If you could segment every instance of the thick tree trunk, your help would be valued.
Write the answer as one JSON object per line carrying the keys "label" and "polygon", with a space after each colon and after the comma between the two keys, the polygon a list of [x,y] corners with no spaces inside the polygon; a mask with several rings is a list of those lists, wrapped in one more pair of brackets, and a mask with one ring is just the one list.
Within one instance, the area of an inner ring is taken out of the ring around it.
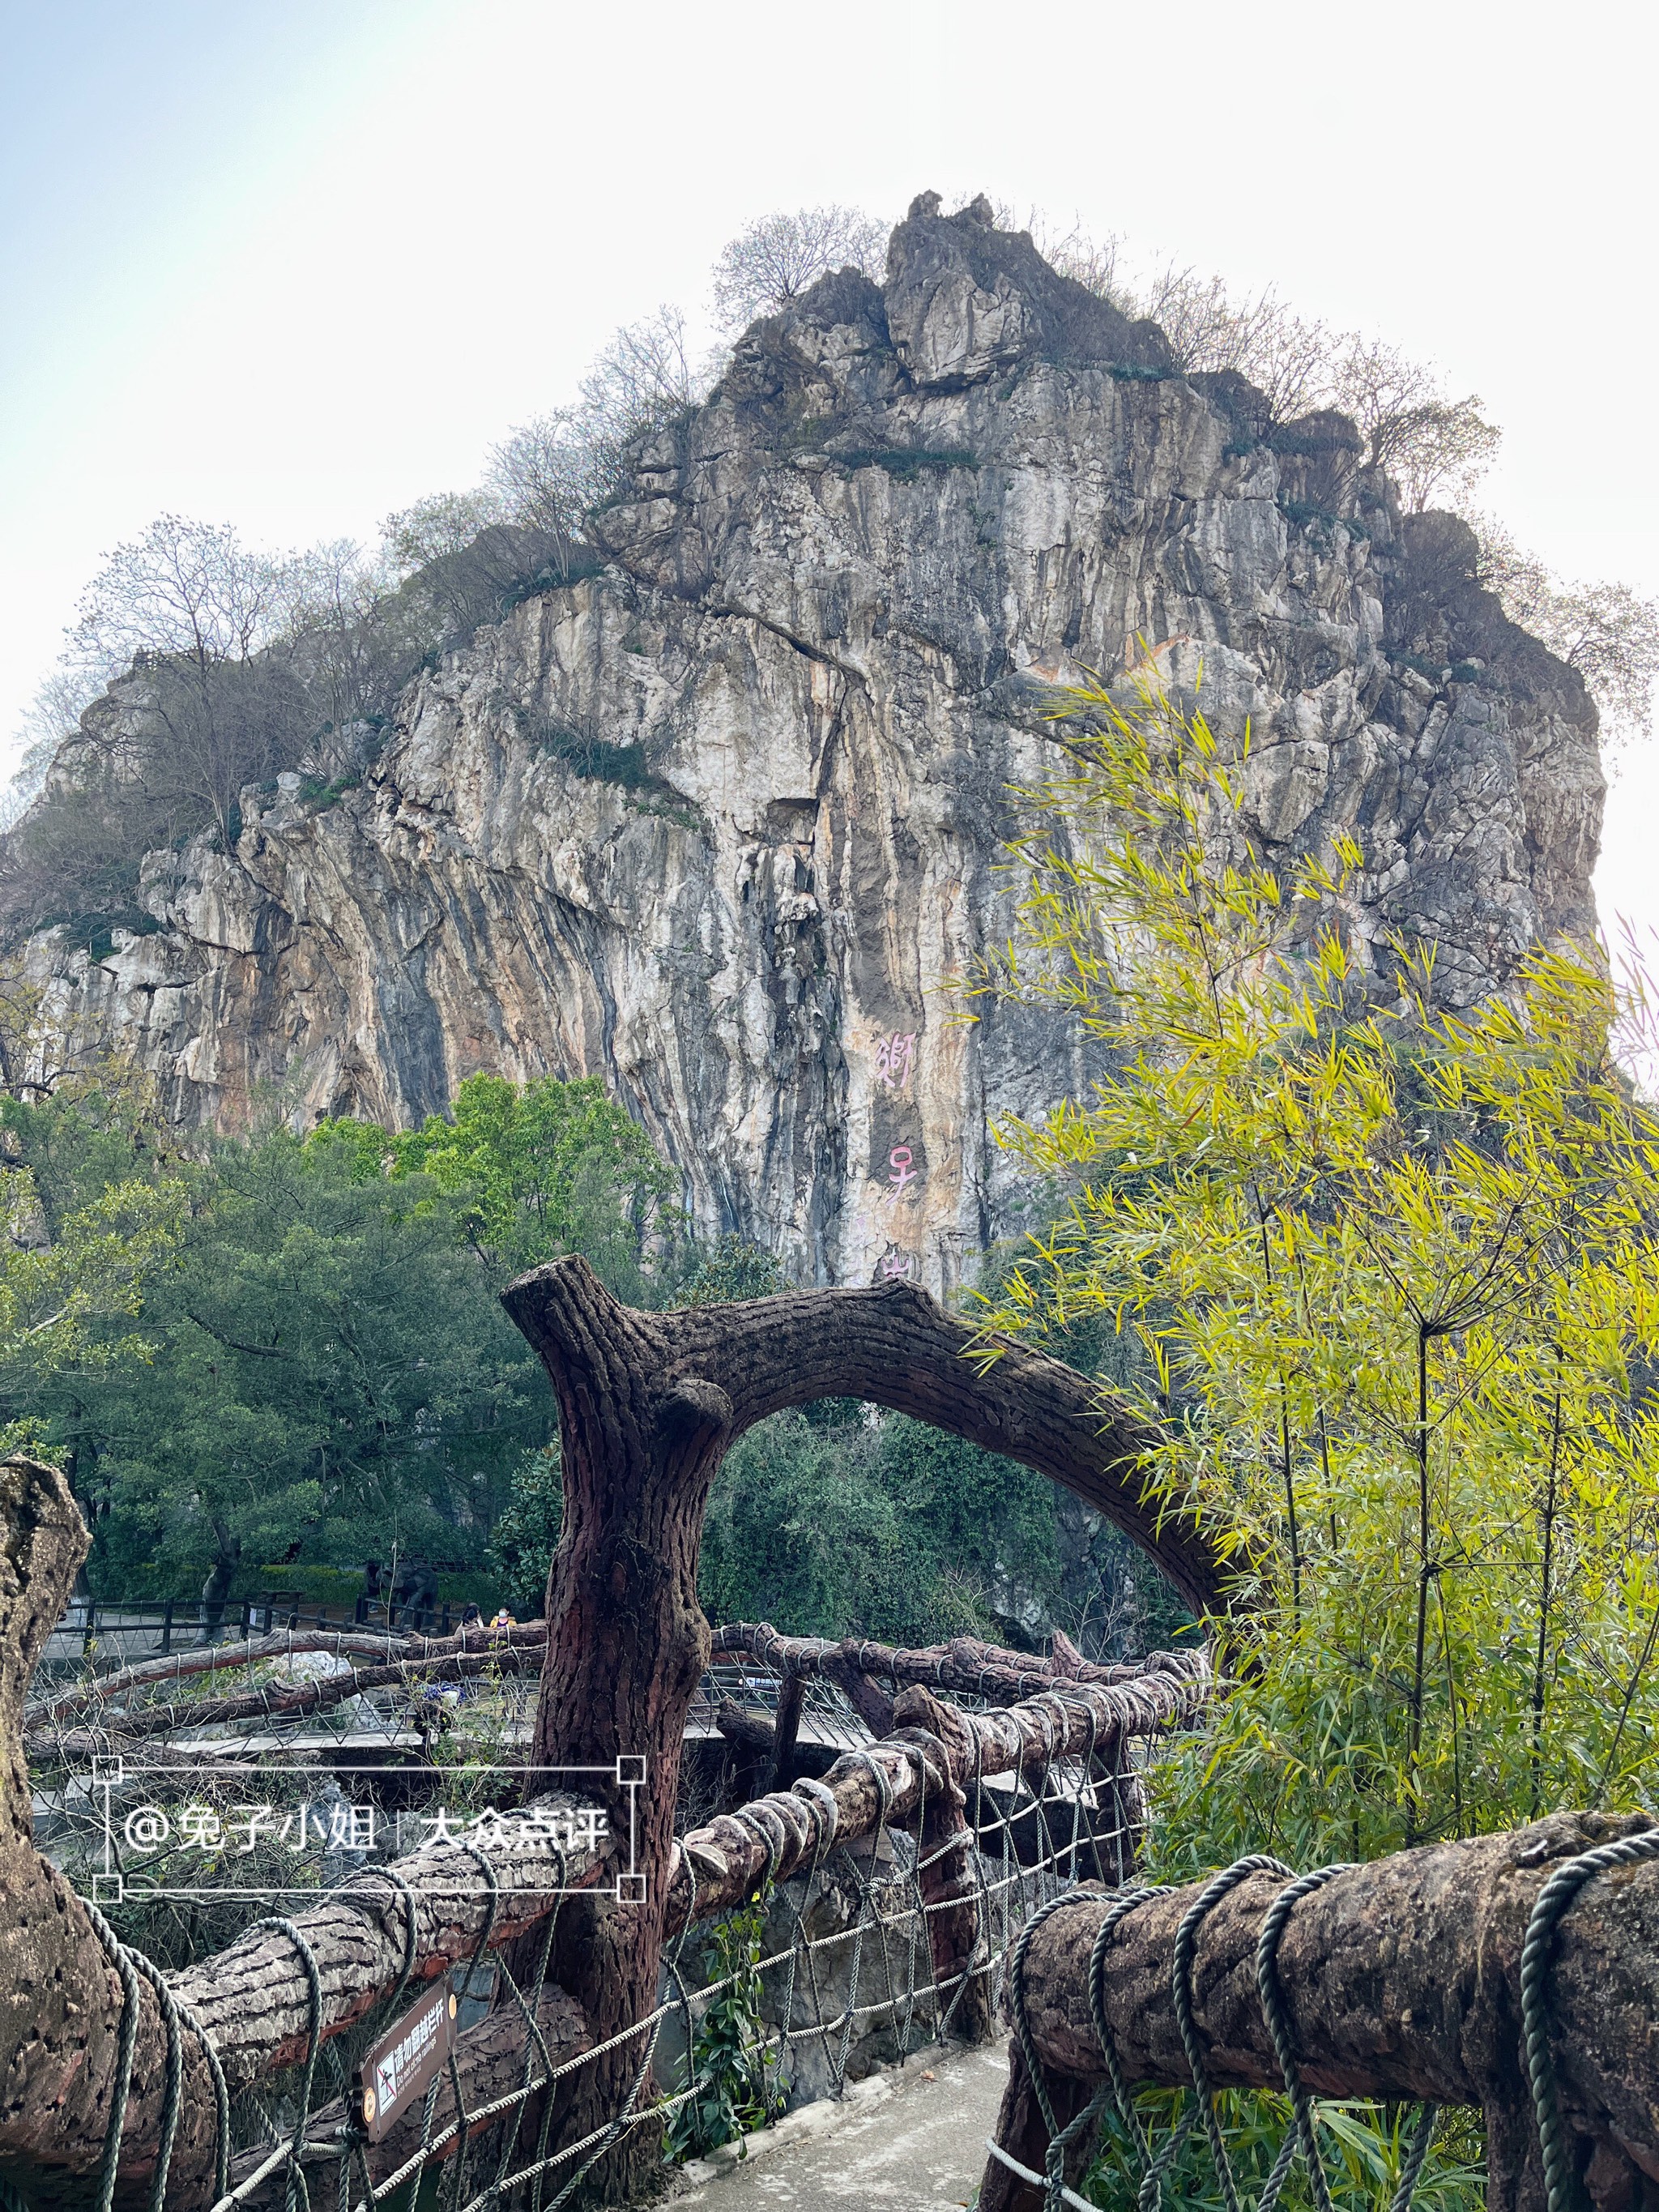
{"label": "thick tree trunk", "polygon": [[[1649,1825],[1644,1820],[1564,1814],[1522,1831],[1413,1850],[1339,1875],[1296,1905],[1279,1946],[1279,1976],[1295,2052],[1308,2089],[1330,2098],[1422,2100],[1484,2108],[1493,2148],[1491,2212],[1539,2212],[1542,2202],[1521,2036],[1520,1960],[1530,1914],[1546,1880],[1560,1861]],[[1556,1934],[1550,1968],[1552,2042],[1577,2166],[1598,2208],[1623,2212],[1659,2196],[1659,2101],[1655,2090],[1659,2014],[1659,1859],[1601,1875],[1579,1893]],[[1190,1980],[1194,2014],[1212,2087],[1282,2087],[1256,1982],[1255,1950],[1264,1917],[1285,1878],[1258,1873],[1224,1895],[1200,1924]],[[1127,2081],[1188,2087],[1192,2079],[1171,1997],[1175,1935],[1201,1885],[1145,1901],[1119,1921],[1106,1955],[1105,2016]],[[1061,2081],[1092,2086],[1105,2071],[1087,1994],[1092,1945],[1111,1899],[1085,1889],[1041,1924],[1030,1948],[1024,1981],[1036,2055]],[[1041,2202],[994,2165],[987,2169],[984,2204],[1018,2212]],[[1041,2172],[1042,2142],[1030,2142],[1022,2162]]]}
{"label": "thick tree trunk", "polygon": [[198,1644],[209,1644],[220,1632],[241,1551],[240,1539],[232,1538],[223,1522],[216,1519],[212,1524],[218,1549],[201,1592]]}
{"label": "thick tree trunk", "polygon": [[[536,1733],[538,1762],[614,1771],[617,1759],[643,1758],[650,1784],[637,1794],[639,1893],[563,1916],[554,1976],[577,2000],[600,2043],[635,2022],[654,2005],[672,1842],[672,1818],[685,1718],[710,1648],[696,1588],[700,1534],[709,1487],[724,1454],[745,1430],[770,1413],[823,1396],[855,1395],[900,1410],[1031,1465],[1071,1485],[1147,1548],[1198,1611],[1222,1605],[1224,1574],[1218,1557],[1192,1522],[1144,1499],[1136,1465],[1151,1437],[1142,1425],[1073,1370],[1001,1341],[982,1370],[967,1356],[975,1335],[911,1285],[803,1293],[659,1315],[622,1307],[575,1256],[535,1270],[507,1286],[502,1303],[544,1360],[559,1401],[566,1510],[545,1608],[550,1627]],[[636,2039],[595,2063],[570,2125],[581,2130],[620,2111],[632,2091],[644,2051]],[[607,2191],[618,2196],[647,2174],[657,2153],[650,2125],[630,2130],[604,2170]],[[626,1794],[615,1790],[610,1802],[620,1820]]]}

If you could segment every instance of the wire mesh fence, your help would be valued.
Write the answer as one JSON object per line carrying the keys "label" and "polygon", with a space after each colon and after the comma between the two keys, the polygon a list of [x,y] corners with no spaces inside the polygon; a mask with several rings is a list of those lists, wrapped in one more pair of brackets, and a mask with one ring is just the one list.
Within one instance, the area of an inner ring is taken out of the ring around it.
{"label": "wire mesh fence", "polygon": [[[85,1716],[63,1713],[33,1729],[31,1749],[40,1844],[95,1902],[104,1873],[102,1928],[118,1962],[147,1974],[220,1949],[249,1925],[273,1928],[308,1956],[294,1916],[307,1894],[348,1900],[380,1917],[398,1911],[399,1857],[410,1849],[452,1854],[459,1880],[488,1884],[491,1903],[472,1956],[449,1973],[453,2014],[442,2057],[417,2103],[371,2130],[365,2099],[378,2043],[408,2009],[414,1954],[395,1988],[343,2034],[325,2034],[317,1977],[299,2065],[226,2099],[216,2206],[309,2203],[319,2188],[343,2212],[434,2202],[452,2212],[509,2204],[555,2212],[608,2153],[647,2126],[683,2155],[805,2100],[838,2094],[868,2068],[939,2042],[961,2023],[971,1990],[1000,2009],[1022,1927],[1079,1879],[1121,1880],[1133,1863],[1140,1813],[1133,1770],[1146,1739],[1131,1738],[1121,1767],[1081,1753],[968,1778],[957,1822],[930,1830],[923,1811],[894,1822],[872,1731],[836,1684],[818,1677],[799,1685],[799,1744],[868,1765],[881,1804],[872,1828],[848,1836],[820,1814],[828,1790],[807,1776],[794,1784],[818,1826],[810,1862],[780,1878],[763,1804],[736,1808],[769,1845],[759,1900],[711,1915],[699,1905],[694,1861],[689,1910],[664,1949],[659,2003],[620,2033],[591,2046],[545,1978],[565,1905],[556,1881],[536,1936],[498,1942],[488,1798],[529,1733],[536,1682],[504,1664],[459,1684],[380,1683],[319,1716],[191,1723],[238,1688],[274,1694],[348,1660],[297,1647],[194,1674],[152,1674],[100,1720],[103,1780],[88,1769]],[[783,1684],[761,1664],[727,1660],[709,1669],[691,1706],[687,1741],[720,1745],[723,1708],[776,1717]],[[625,2052],[629,2088],[597,2124],[567,2140],[585,2075]],[[122,1733],[159,1702],[167,1709],[166,1738],[121,1763]],[[953,1958],[939,1929],[970,1906],[973,1942]],[[383,1822],[355,1823],[359,1787]],[[158,2212],[167,2185],[163,2156],[151,2192]],[[191,2027],[175,2016],[168,2033],[180,2049]],[[696,1821],[695,1791],[682,1802],[681,1829]],[[946,1861],[958,1871],[948,1894],[938,1893]],[[250,1788],[262,1816],[247,1821]]]}

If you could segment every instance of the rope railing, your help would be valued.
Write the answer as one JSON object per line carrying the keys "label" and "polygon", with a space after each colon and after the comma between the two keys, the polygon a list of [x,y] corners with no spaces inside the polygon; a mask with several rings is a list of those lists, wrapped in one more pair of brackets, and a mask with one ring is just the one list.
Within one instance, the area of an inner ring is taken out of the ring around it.
{"label": "rope railing", "polygon": [[[1253,2212],[1277,2212],[1299,2160],[1313,2212],[1331,2212],[1316,2095],[1384,2097],[1420,2114],[1402,2136],[1391,2212],[1407,2212],[1434,2152],[1435,2108],[1517,2093],[1537,2118],[1536,2160],[1548,2212],[1575,2212],[1589,2100],[1617,2104],[1587,2058],[1587,2006],[1633,1966],[1600,1930],[1600,1893],[1634,1911],[1626,1889],[1659,1855],[1659,1832],[1558,1819],[1533,1832],[1298,1875],[1279,1861],[1252,1856],[1182,1892],[1135,1881],[1139,1766],[1152,1738],[1199,1717],[1206,1687],[1198,1668],[1147,1667],[1102,1682],[1014,1667],[1037,1684],[1015,1705],[978,1709],[980,1688],[940,1695],[939,1657],[860,1646],[853,1654],[896,1688],[886,1735],[858,1734],[823,1769],[688,1827],[675,1844],[664,1906],[663,1980],[655,2006],[600,2040],[546,1977],[564,1891],[526,1896],[524,1869],[472,1842],[371,1869],[301,1913],[269,1917],[209,1967],[162,1974],[100,1923],[126,1997],[121,2028],[153,1995],[166,2018],[168,2096],[158,2139],[107,2136],[100,2196],[138,2185],[160,2207],[185,2060],[216,2050],[213,1980],[240,1949],[271,1998],[265,2059],[219,2068],[218,2183],[195,2211],[300,2212],[320,2187],[342,2212],[371,2212],[440,2172],[443,2212],[558,2211],[611,2151],[712,2098],[732,2045],[705,2043],[705,2022],[740,1984],[761,1985],[737,2061],[799,2095],[842,2093],[859,2070],[1012,2017],[1017,2058],[981,2198],[987,2212],[1093,2212],[1079,2172],[1109,2114],[1138,2159],[1140,2212],[1155,2212],[1190,2143],[1213,2165],[1222,2212],[1242,2212],[1248,2194],[1214,2103],[1218,2088],[1254,2081],[1287,2098],[1283,2139]],[[1408,2010],[1379,2058],[1375,2023],[1341,2012],[1318,1916],[1352,1933],[1372,1893],[1389,1928],[1416,1911],[1433,1974],[1448,1976],[1479,1926],[1480,1969],[1524,2022],[1525,2069],[1510,2086],[1470,2031],[1444,2050]],[[465,1991],[483,1974],[495,1995],[424,2094],[380,2142],[370,2142],[349,2085],[355,2063],[433,1962]],[[737,1970],[698,1960],[702,1930],[760,1900],[765,1933]],[[599,2110],[575,2093],[592,2069],[623,2053],[624,2093]],[[1149,2081],[1188,2093],[1180,2117],[1154,2127],[1136,2097]],[[858,1731],[823,1644],[825,1715]],[[344,2002],[340,1961],[368,1942],[375,1963]],[[783,1638],[745,1659],[802,1670]],[[451,1932],[431,1948],[443,1892]],[[958,1652],[963,1668],[1006,1664]]]}
{"label": "rope railing", "polygon": [[[553,2212],[622,2137],[648,2123],[665,2124],[710,2087],[697,2055],[702,2021],[738,1977],[693,1971],[696,1932],[733,1907],[763,1898],[774,1941],[747,1972],[761,1978],[767,2001],[744,2050],[778,2075],[842,2093],[874,2035],[893,2059],[985,2020],[1002,1998],[1016,1937],[1035,1904],[1133,1852],[1131,1795],[1111,1786],[1112,1771],[1146,1736],[1195,1711],[1195,1686],[1174,1675],[1109,1685],[1052,1680],[1015,1708],[971,1713],[917,1687],[900,1692],[893,1737],[849,1745],[827,1772],[703,1822],[678,1842],[666,1897],[663,1995],[653,2010],[603,2042],[590,2041],[574,2009],[544,1981],[561,1901],[525,1894],[525,1867],[503,1868],[475,1845],[373,1867],[299,1914],[258,1923],[209,1966],[160,1976],[103,1923],[123,1972],[166,1994],[168,2078],[191,2049],[209,2054],[222,2081],[207,1977],[246,1980],[238,1956],[258,1957],[275,2057],[301,2069],[297,2083],[238,2057],[218,2131],[218,2211],[282,2200],[294,2212],[326,2166],[344,2212],[370,2212],[433,2166],[446,2169],[445,2203],[459,2212],[512,2198]],[[345,2091],[354,2060],[436,1957],[471,1987],[475,1970],[493,1974],[498,1996],[484,2023],[459,2038],[447,2069],[402,2133],[372,2145]],[[557,2124],[585,2068],[626,2049],[631,2089],[602,2127],[562,2143]],[[348,1994],[340,1970],[341,1931],[356,1925],[373,1952]],[[452,1901],[441,1956],[433,1951],[433,1885],[478,1895],[480,1908]],[[522,1988],[514,1974],[512,1943],[536,1928],[542,1962]],[[106,2165],[112,2181],[139,2154],[112,2114]],[[677,2038],[662,2096],[650,2092],[664,2033]]]}
{"label": "rope railing", "polygon": [[[1649,2055],[1659,1971],[1651,1931],[1659,1911],[1659,1830],[1608,1814],[1556,1814],[1533,1828],[1297,1873],[1276,1858],[1253,1855],[1186,1888],[1130,1884],[1111,1893],[1073,1885],[1026,1920],[1009,1972],[1015,2056],[980,2198],[983,2212],[1055,2212],[1091,2203],[1078,2187],[1104,2118],[1115,2118],[1115,2190],[1156,2212],[1188,2141],[1202,2142],[1224,2212],[1239,2212],[1245,2198],[1215,2095],[1219,2087],[1265,2089],[1285,2099],[1285,2131],[1254,2212],[1273,2212],[1299,2158],[1313,2212],[1332,2212],[1328,2138],[1315,2097],[1387,2107],[1402,2120],[1395,2136],[1390,2212],[1406,2212],[1424,2181],[1443,2107],[1474,2107],[1486,2117],[1486,2204],[1501,2212],[1541,2202],[1553,2212],[1596,2205],[1641,2201],[1642,2177],[1659,2169]],[[1180,2092],[1178,2112],[1156,2137],[1135,2090]]]}
{"label": "rope railing", "polygon": [[[981,1981],[1000,1999],[1020,1929],[1032,1907],[1073,1881],[1098,1833],[1091,1831],[1080,1761],[1062,1758],[1017,1775],[982,1828],[973,1880],[984,1936],[974,1955],[945,1976],[936,1974],[927,1928],[951,1903],[924,1896],[927,1874],[951,1854],[956,1838],[926,1853],[895,1822],[896,1792],[884,1798],[866,1832],[825,1836],[793,1895],[780,1856],[760,1888],[773,1917],[785,1920],[788,1939],[741,1971],[773,1984],[771,2018],[757,2025],[744,2048],[756,2062],[772,2053],[781,2069],[801,2046],[816,2043],[823,2054],[831,2095],[845,2090],[859,2033],[884,2026],[898,2061],[948,2036],[967,1988]],[[694,1896],[664,1955],[669,1992],[653,2011],[615,2037],[548,2064],[544,2051],[511,2091],[472,2106],[457,2097],[447,2112],[431,2100],[418,2143],[396,2164],[354,2190],[348,2176],[362,2172],[363,2147],[349,2121],[273,2148],[216,2202],[215,2212],[258,2202],[261,2189],[293,2168],[337,2164],[348,2212],[370,2212],[431,2167],[465,2155],[468,2141],[493,2128],[504,2131],[486,2185],[471,2190],[458,2179],[448,2195],[460,2212],[475,2212],[523,2191],[539,2212],[557,2212],[599,2158],[628,2131],[649,2122],[665,2123],[707,2087],[694,2066],[697,2027],[711,2004],[736,1984],[739,1972],[693,1984],[685,1958],[692,1936],[721,1909]],[[561,2086],[608,2052],[632,2044],[642,2051],[633,2094],[605,2128],[513,2162],[525,2124],[539,2103],[544,2125]],[[647,2104],[641,2100],[651,2060],[669,2021],[680,2023],[684,2047],[675,2066],[690,2075]],[[855,1899],[851,1922],[815,1936],[808,1927],[830,1883]],[[1021,1863],[1012,1826],[1023,1811],[1040,1822],[1044,1846],[1033,1863]],[[837,1960],[846,1966],[844,1990],[834,1999],[823,1969]],[[507,1974],[505,1957],[491,1949],[477,1960]],[[884,1844],[894,1850],[890,1871],[881,1871]],[[853,1856],[850,1844],[868,1842],[868,1856]],[[543,2203],[538,2191],[552,2183],[557,2192]]]}

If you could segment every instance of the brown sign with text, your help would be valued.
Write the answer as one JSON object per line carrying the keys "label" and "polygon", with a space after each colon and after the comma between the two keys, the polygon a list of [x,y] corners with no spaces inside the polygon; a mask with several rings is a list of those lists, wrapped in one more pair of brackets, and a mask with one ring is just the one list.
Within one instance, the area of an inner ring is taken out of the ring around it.
{"label": "brown sign with text", "polygon": [[356,2090],[362,2123],[370,2141],[379,2141],[411,2102],[422,2096],[441,2068],[453,2045],[457,2002],[446,1977],[428,1995],[416,2004],[365,2054],[356,2074]]}

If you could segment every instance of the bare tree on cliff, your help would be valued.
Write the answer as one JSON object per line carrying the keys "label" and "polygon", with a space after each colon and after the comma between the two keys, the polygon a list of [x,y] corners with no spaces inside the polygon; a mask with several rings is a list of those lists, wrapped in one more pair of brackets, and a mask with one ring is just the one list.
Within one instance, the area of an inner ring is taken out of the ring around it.
{"label": "bare tree on cliff", "polygon": [[851,266],[879,281],[884,262],[888,227],[857,210],[834,203],[787,213],[778,212],[750,223],[722,249],[713,270],[713,296],[717,318],[724,328],[736,331],[759,315],[777,311],[825,275]]}
{"label": "bare tree on cliff", "polygon": [[1563,580],[1520,547],[1511,535],[1489,515],[1472,520],[1479,548],[1479,580],[1498,594],[1506,614],[1582,674],[1601,713],[1604,735],[1616,740],[1644,730],[1650,723],[1654,682],[1659,676],[1659,600],[1644,597],[1622,582],[1582,583]]}
{"label": "bare tree on cliff", "polygon": [[133,791],[158,817],[210,815],[228,844],[237,794],[243,785],[286,764],[300,686],[283,658],[269,651],[283,634],[283,567],[244,547],[232,526],[206,525],[169,514],[159,516],[138,538],[117,548],[83,597],[71,647],[76,658],[102,665],[131,659],[147,678],[143,708],[106,719],[94,738],[116,781]]}

